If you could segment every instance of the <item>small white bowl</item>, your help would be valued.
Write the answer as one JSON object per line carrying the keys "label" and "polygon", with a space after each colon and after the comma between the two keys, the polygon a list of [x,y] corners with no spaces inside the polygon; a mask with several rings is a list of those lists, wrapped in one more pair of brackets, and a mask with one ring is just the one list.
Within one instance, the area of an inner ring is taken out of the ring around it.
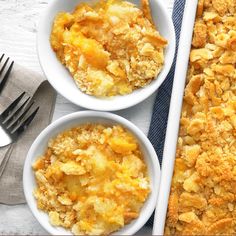
{"label": "small white bowl", "polygon": [[37,158],[45,152],[49,140],[54,137],[59,133],[65,130],[78,125],[88,123],[98,123],[111,125],[116,124],[120,124],[132,133],[137,139],[144,156],[145,162],[147,166],[150,180],[151,193],[141,209],[140,216],[129,224],[124,227],[119,231],[114,234],[121,235],[132,235],[142,228],[149,218],[154,210],[157,201],[160,179],[160,167],[158,159],[154,149],[150,142],[141,130],[129,121],[119,116],[110,113],[90,111],[83,111],[70,114],[59,119],[51,124],[41,132],[32,145],[29,151],[24,165],[23,178],[23,183],[25,198],[32,212],[35,217],[46,231],[53,235],[71,235],[71,232],[61,227],[55,227],[50,224],[48,214],[38,209],[37,206],[36,201],[33,195],[33,190],[35,189],[36,185],[34,174],[32,167],[32,165]]}
{"label": "small white bowl", "polygon": [[[175,50],[175,32],[172,20],[168,11],[164,5],[164,1],[160,0],[154,0],[150,1],[153,19],[159,31],[168,41],[168,45],[165,51],[165,62],[160,74],[146,87],[136,90],[130,94],[121,96],[116,96],[106,99],[90,96],[80,91],[73,79],[65,67],[57,58],[55,53],[52,49],[49,41],[52,25],[54,18],[58,12],[63,11],[71,12],[75,7],[75,6],[81,2],[91,2],[91,0],[51,0],[45,12],[41,18],[38,29],[37,40],[37,45],[39,60],[42,68],[48,80],[55,89],[62,95],[70,101],[75,104],[92,110],[109,111],[124,109],[136,105],[144,100],[156,91],[165,79],[169,71],[173,61]],[[132,3],[139,4],[140,0],[130,0]]]}

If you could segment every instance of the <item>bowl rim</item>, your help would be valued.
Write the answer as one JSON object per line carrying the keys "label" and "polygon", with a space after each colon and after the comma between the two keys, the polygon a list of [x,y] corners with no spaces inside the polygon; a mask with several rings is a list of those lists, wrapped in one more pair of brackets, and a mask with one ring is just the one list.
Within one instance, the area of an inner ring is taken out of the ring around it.
{"label": "bowl rim", "polygon": [[[156,153],[151,143],[144,133],[134,124],[128,120],[118,115],[106,112],[90,111],[78,111],[80,112],[75,112],[68,115],[64,116],[53,122],[42,131],[37,137],[34,141],[29,150],[27,156],[25,160],[23,172],[23,188],[26,201],[30,209],[34,216],[43,228],[52,235],[56,235],[51,224],[49,228],[46,224],[45,220],[40,217],[40,210],[36,207],[32,207],[35,206],[30,199],[32,197],[31,186],[29,186],[27,180],[32,169],[30,170],[32,166],[32,161],[34,157],[34,153],[37,149],[38,146],[47,135],[52,131],[64,124],[69,123],[75,119],[86,118],[90,117],[95,118],[103,118],[110,121],[121,125],[129,130],[137,139],[143,143],[148,152],[148,156],[145,157],[148,162],[153,166],[153,176],[149,175],[149,176],[153,183],[152,185],[157,187],[155,188],[151,187],[150,199],[143,214],[141,209],[139,217],[137,219],[142,218],[135,224],[131,228],[126,229],[119,235],[132,235],[142,228],[151,216],[155,208],[158,196],[159,189],[160,183],[160,166],[158,158]],[[120,232],[119,230],[113,233],[116,234]],[[51,138],[49,136],[48,140]],[[60,233],[58,230],[58,234]],[[73,125],[70,126],[73,127]]]}
{"label": "bowl rim", "polygon": [[[166,24],[170,30],[169,32],[171,40],[171,44],[168,44],[170,52],[169,53],[169,59],[168,63],[165,62],[163,67],[160,73],[164,70],[164,72],[160,79],[159,75],[148,85],[140,89],[145,90],[148,86],[148,92],[144,93],[145,92],[141,93],[141,96],[136,96],[135,99],[132,99],[132,95],[136,90],[129,94],[115,96],[111,98],[108,98],[108,100],[112,99],[114,103],[110,104],[97,104],[95,99],[93,102],[86,103],[86,99],[78,99],[74,96],[70,96],[70,94],[65,92],[60,88],[59,83],[54,80],[50,74],[47,69],[47,62],[44,62],[44,58],[41,47],[42,49],[44,43],[42,39],[43,37],[43,31],[46,19],[46,17],[49,13],[51,9],[58,0],[51,0],[50,2],[41,16],[39,21],[37,34],[36,39],[36,43],[37,53],[39,60],[40,65],[45,76],[49,82],[58,93],[74,104],[91,110],[104,111],[115,111],[125,109],[136,105],[140,103],[152,95],[161,85],[165,81],[170,70],[174,59],[176,48],[176,41],[174,24],[166,6],[165,6],[164,2],[158,0],[154,0],[159,6],[165,17]],[[130,96],[125,102],[117,104],[115,99],[117,98],[126,96]],[[93,96],[96,99],[101,100],[104,98],[100,98]],[[84,93],[85,92],[79,91],[85,95],[90,96]]]}

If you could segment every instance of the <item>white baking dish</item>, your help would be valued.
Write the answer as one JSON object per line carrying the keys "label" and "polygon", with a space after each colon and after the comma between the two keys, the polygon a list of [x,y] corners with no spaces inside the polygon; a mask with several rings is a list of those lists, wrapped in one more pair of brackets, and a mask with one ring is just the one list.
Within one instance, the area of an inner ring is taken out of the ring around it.
{"label": "white baking dish", "polygon": [[178,136],[180,118],[185,85],[187,71],[190,51],[194,24],[198,0],[186,0],[181,32],[180,36],[178,53],[177,58],[176,64],[176,68],[173,85],[167,128],[163,154],[163,158],[161,172],[161,180],[156,210],[153,229],[153,235],[163,235],[164,231],[165,222],[172,178],[175,160],[176,147]]}

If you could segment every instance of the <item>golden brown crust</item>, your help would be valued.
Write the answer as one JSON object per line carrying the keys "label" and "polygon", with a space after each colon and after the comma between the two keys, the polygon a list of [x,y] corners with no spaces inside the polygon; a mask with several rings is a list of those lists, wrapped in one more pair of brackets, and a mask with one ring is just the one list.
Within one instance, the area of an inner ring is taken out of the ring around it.
{"label": "golden brown crust", "polygon": [[168,208],[169,209],[168,216],[169,216],[168,219],[170,225],[173,226],[177,223],[178,219],[178,194],[174,191],[172,191],[172,192],[169,199]]}
{"label": "golden brown crust", "polygon": [[198,1],[197,12],[197,16],[200,17],[202,16],[204,7],[204,0],[200,0]]}
{"label": "golden brown crust", "polygon": [[198,220],[191,222],[191,223],[184,226],[183,229],[182,235],[202,235],[206,234],[206,228],[203,223],[199,220]]}
{"label": "golden brown crust", "polygon": [[150,6],[149,0],[141,0],[141,8],[145,17],[154,25],[154,23],[152,17]]}
{"label": "golden brown crust", "polygon": [[228,9],[227,2],[224,0],[212,0],[212,5],[215,10],[222,16],[225,14],[226,14],[226,13]]}
{"label": "golden brown crust", "polygon": [[222,219],[214,223],[208,228],[207,233],[207,234],[211,235],[215,235],[221,233],[226,234],[228,229],[232,228],[233,218],[225,218],[227,219]]}
{"label": "golden brown crust", "polygon": [[[176,160],[169,202],[168,212],[166,222],[165,233],[172,235],[236,235],[236,166],[236,89],[235,85],[236,79],[236,0],[199,0],[197,16],[195,22],[194,32],[189,62],[189,66],[180,123],[179,135],[176,154]],[[178,200],[178,208],[173,206],[173,197]]]}
{"label": "golden brown crust", "polygon": [[195,23],[194,32],[192,43],[193,46],[196,47],[204,47],[206,43],[207,37],[207,27],[203,21],[199,21]]}
{"label": "golden brown crust", "polygon": [[230,38],[227,43],[227,45],[229,49],[229,50],[236,51],[236,36],[235,36],[231,38]]}
{"label": "golden brown crust", "polygon": [[183,192],[180,196],[179,202],[179,206],[183,207],[178,210],[181,211],[185,211],[186,208],[188,212],[189,209],[195,209],[204,210],[207,206],[207,202],[205,198],[198,194],[192,194],[187,192]]}

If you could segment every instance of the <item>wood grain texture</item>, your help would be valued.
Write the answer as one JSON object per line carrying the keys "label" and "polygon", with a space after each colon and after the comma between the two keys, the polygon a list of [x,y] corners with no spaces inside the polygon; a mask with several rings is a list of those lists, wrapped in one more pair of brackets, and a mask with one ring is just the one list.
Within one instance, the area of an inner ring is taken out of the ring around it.
{"label": "wood grain texture", "polygon": [[[36,50],[36,40],[37,26],[40,15],[50,0],[0,0],[0,54],[4,53],[20,64],[38,72],[42,73],[38,60]],[[26,205],[8,206],[0,204],[0,234],[15,234],[22,235],[26,234],[31,235],[42,235],[46,233],[34,218]],[[150,122],[152,107],[155,94],[142,103],[130,109],[123,110],[116,113],[127,118],[140,127],[144,133],[147,133]],[[54,120],[61,116],[83,109],[72,104],[63,97],[59,95],[57,99],[54,116]],[[163,0],[171,12],[172,6],[174,0]],[[141,235],[145,235],[145,231],[142,231]],[[148,229],[149,235],[150,233],[150,229]]]}

